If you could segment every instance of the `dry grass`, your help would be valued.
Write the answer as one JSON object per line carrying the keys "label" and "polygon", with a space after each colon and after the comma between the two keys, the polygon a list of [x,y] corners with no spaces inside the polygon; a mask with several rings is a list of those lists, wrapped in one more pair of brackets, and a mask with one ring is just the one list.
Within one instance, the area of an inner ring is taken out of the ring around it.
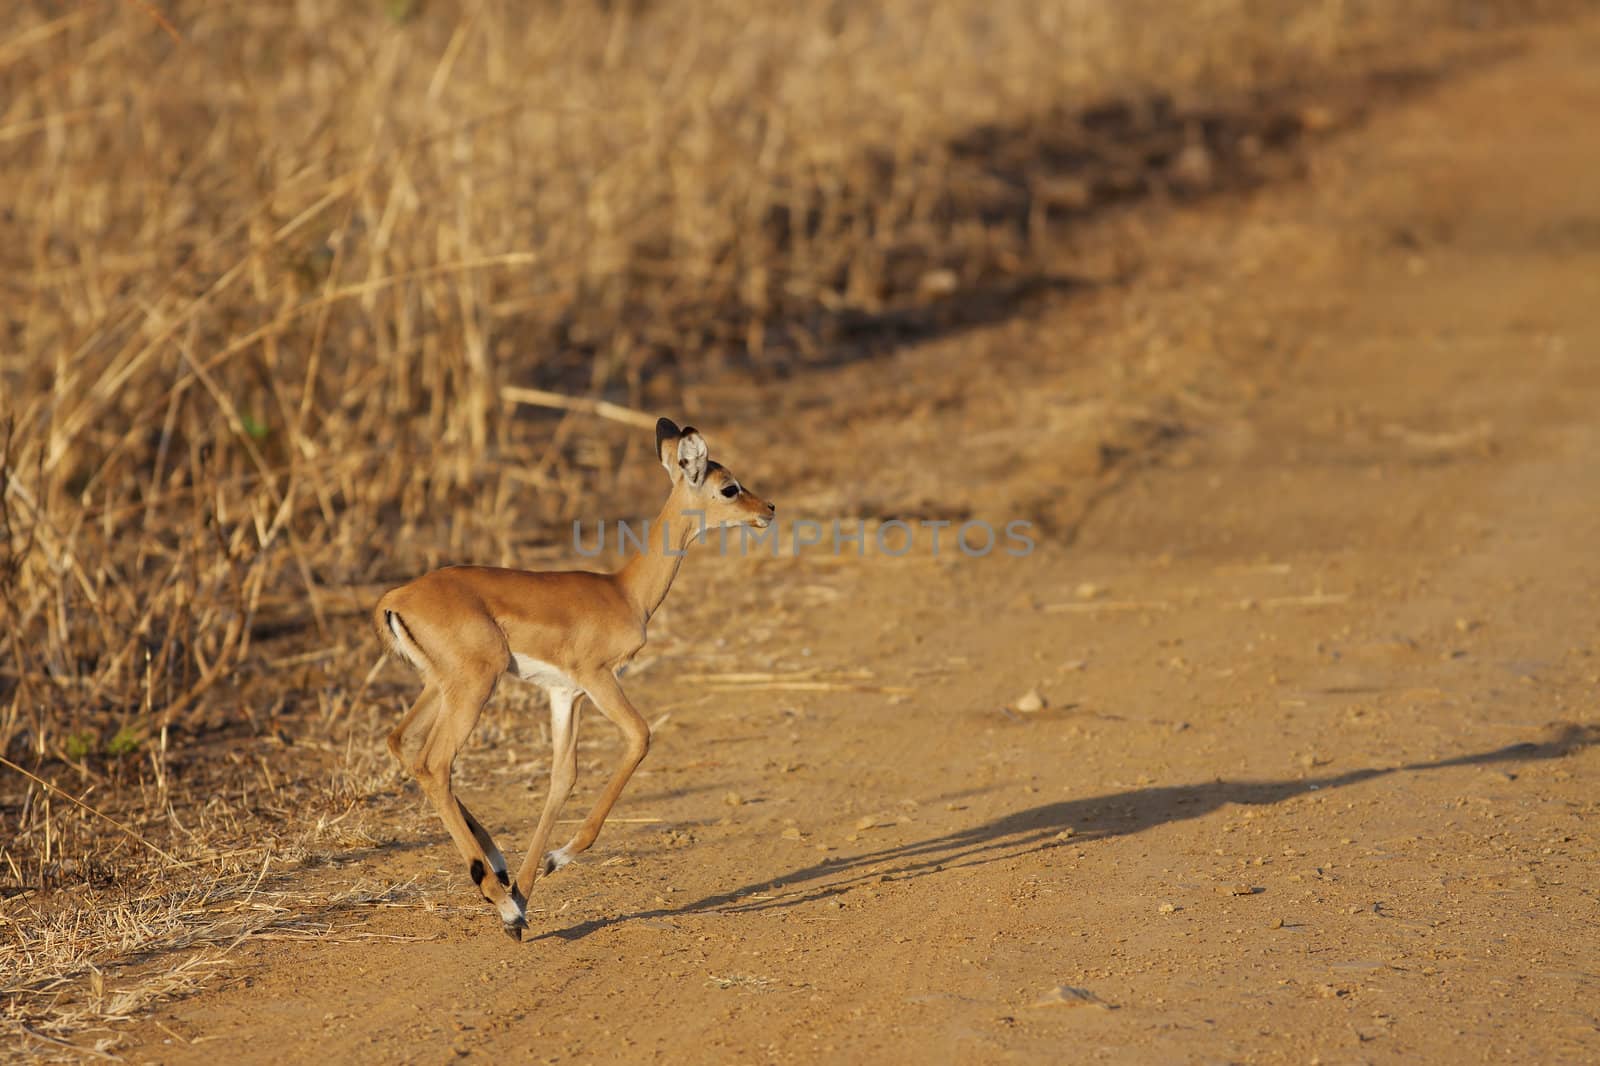
{"label": "dry grass", "polygon": [[229,951],[245,940],[362,940],[377,936],[360,928],[368,908],[402,904],[440,909],[419,882],[373,885],[361,874],[369,857],[418,813],[397,794],[391,768],[373,753],[336,751],[314,745],[299,755],[294,776],[273,772],[271,759],[198,758],[185,785],[156,798],[129,787],[122,805],[161,816],[144,819],[146,832],[162,834],[167,846],[162,855],[122,834],[97,831],[98,814],[84,810],[50,816],[65,848],[89,859],[56,855],[47,860],[64,886],[52,892],[18,894],[0,912],[0,1031],[6,1042],[41,1055],[77,1053],[107,1055],[117,1042],[116,1028],[154,1004],[192,991],[230,969]]}
{"label": "dry grass", "polygon": [[63,1047],[105,1055],[117,1044],[116,1027],[135,1018],[154,1004],[195,991],[210,977],[228,971],[228,950],[245,940],[364,940],[376,936],[359,928],[361,909],[422,900],[423,892],[415,882],[387,885],[360,884],[324,890],[296,887],[292,892],[262,886],[271,862],[265,859],[256,873],[240,872],[121,900],[99,900],[92,906],[53,909],[18,925],[4,955],[8,970],[0,989],[0,1032],[8,1032],[16,1044],[26,1046],[30,1038],[45,1051]]}
{"label": "dry grass", "polygon": [[[88,1017],[124,1017],[138,1002],[106,995],[55,1028],[28,1002],[153,945],[207,942],[217,906],[244,899],[256,867],[378,788],[361,681],[376,652],[362,615],[382,584],[447,558],[526,562],[578,508],[609,507],[618,469],[644,452],[639,433],[593,416],[685,406],[683,386],[737,369],[757,377],[852,353],[880,337],[980,317],[1061,271],[1063,223],[1132,196],[1197,194],[1261,177],[1271,155],[1303,130],[1304,87],[1405,54],[1415,31],[1572,6],[1559,0],[1204,0],[1179,6],[1153,0],[538,3],[53,4],[24,0],[0,35],[0,606],[0,752],[60,791],[0,768],[0,885],[5,886],[5,989],[14,1016],[59,1039]],[[68,888],[97,900],[47,917]],[[114,891],[145,901],[104,906]]]}

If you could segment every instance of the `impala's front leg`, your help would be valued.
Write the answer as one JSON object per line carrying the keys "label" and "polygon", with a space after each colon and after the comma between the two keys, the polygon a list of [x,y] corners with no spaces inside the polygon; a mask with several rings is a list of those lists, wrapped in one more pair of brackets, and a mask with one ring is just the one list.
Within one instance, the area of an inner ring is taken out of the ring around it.
{"label": "impala's front leg", "polygon": [[622,757],[598,800],[572,839],[560,848],[547,854],[544,859],[543,873],[551,873],[565,865],[593,844],[612,808],[634,772],[648,753],[650,742],[650,727],[630,702],[612,673],[606,671],[585,680],[585,690],[598,709],[623,732],[625,747]]}
{"label": "impala's front leg", "polygon": [[545,805],[528,851],[516,877],[515,892],[524,901],[529,897],[534,881],[545,869],[544,851],[556,820],[576,781],[577,700],[580,693],[574,690],[552,689],[548,692],[550,703],[552,750],[551,777]]}

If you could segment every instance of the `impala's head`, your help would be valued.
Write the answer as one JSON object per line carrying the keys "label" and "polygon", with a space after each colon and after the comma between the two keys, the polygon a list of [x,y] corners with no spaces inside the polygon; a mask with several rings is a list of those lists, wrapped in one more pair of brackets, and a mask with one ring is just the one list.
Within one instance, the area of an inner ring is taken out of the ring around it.
{"label": "impala's head", "polygon": [[776,506],[750,493],[728,470],[709,458],[708,449],[702,436],[692,427],[681,429],[669,419],[662,418],[657,421],[656,434],[658,456],[672,479],[674,494],[685,496],[683,510],[703,512],[705,526],[747,525],[765,529],[772,521]]}

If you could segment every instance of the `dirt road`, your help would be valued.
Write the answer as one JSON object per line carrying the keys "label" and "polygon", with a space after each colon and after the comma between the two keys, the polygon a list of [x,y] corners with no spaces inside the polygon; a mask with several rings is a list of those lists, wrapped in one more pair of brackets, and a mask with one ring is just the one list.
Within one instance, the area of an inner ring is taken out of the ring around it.
{"label": "dirt road", "polygon": [[[1308,178],[1238,202],[1143,216],[1134,281],[1057,298],[1006,321],[785,383],[753,407],[736,382],[698,395],[712,449],[793,518],[877,515],[1035,522],[1036,551],[971,558],[922,534],[903,558],[812,548],[778,559],[691,557],[629,690],[659,725],[653,752],[594,852],[538,888],[527,944],[505,941],[413,785],[394,784],[404,812],[348,863],[303,874],[331,885],[412,884],[395,902],[329,913],[325,938],[241,944],[228,977],[141,1027],[130,1056],[159,1062],[444,1061],[878,1062],[1593,1061],[1600,1057],[1600,945],[1595,941],[1600,642],[1600,22],[1530,36],[1521,51],[1464,67],[1313,152]],[[460,768],[461,789],[518,853],[544,789],[534,703],[512,693]],[[590,718],[572,815],[580,814],[616,749],[610,729]],[[1010,710],[1031,689],[1045,709]]]}

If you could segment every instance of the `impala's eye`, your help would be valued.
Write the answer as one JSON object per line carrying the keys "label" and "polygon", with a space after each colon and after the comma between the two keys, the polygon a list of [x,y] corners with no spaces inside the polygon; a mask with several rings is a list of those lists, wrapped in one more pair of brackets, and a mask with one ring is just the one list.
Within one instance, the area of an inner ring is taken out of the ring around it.
{"label": "impala's eye", "polygon": [[739,493],[740,489],[737,484],[730,484],[721,489],[721,495],[726,498],[730,499],[736,497]]}

